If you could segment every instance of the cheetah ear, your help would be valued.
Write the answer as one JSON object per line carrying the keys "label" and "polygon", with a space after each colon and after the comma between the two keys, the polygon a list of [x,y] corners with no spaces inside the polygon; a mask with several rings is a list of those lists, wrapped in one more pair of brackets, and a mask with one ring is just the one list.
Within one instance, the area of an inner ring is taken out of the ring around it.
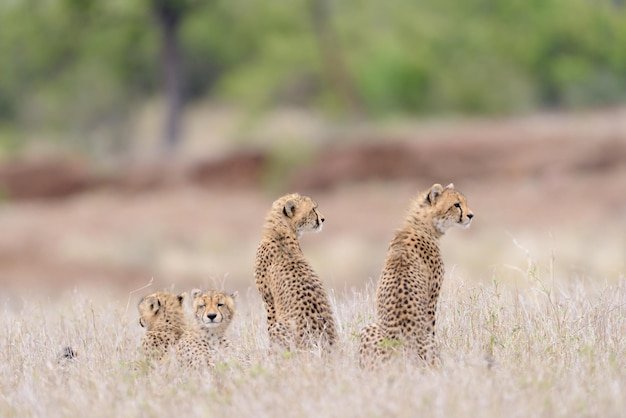
{"label": "cheetah ear", "polygon": [[292,218],[295,214],[296,207],[296,203],[292,200],[290,200],[286,202],[284,207],[283,208],[283,214],[289,218]]}
{"label": "cheetah ear", "polygon": [[447,189],[452,190],[454,189],[454,185],[455,184],[451,183],[449,184],[444,188]]}
{"label": "cheetah ear", "polygon": [[432,205],[441,194],[443,191],[443,187],[439,184],[434,184],[430,189],[429,191],[426,199],[428,203]]}
{"label": "cheetah ear", "polygon": [[234,312],[235,308],[235,301],[238,295],[238,292],[234,291],[236,292],[233,292],[228,295],[230,297],[225,298],[225,301],[228,306],[230,309],[230,310]]}
{"label": "cheetah ear", "polygon": [[192,299],[194,299],[199,296],[202,292],[201,293],[201,289],[195,288],[191,290],[191,295]]}
{"label": "cheetah ear", "polygon": [[161,307],[161,302],[158,298],[154,297],[151,297],[150,300],[150,309],[154,315],[155,314],[159,311],[159,310]]}

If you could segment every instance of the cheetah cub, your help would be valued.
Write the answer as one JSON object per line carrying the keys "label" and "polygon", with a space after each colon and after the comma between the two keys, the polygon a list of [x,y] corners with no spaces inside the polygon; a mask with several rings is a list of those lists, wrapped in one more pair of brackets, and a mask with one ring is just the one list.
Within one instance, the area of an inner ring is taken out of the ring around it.
{"label": "cheetah cub", "polygon": [[147,359],[159,361],[163,360],[170,348],[174,348],[182,335],[186,326],[183,305],[184,295],[176,295],[166,292],[157,292],[146,296],[141,300],[138,306],[139,316],[139,322],[142,327],[146,328],[146,332],[141,341],[141,346],[143,353]]}
{"label": "cheetah cub", "polygon": [[177,357],[181,364],[190,368],[201,369],[213,366],[216,358],[229,348],[230,344],[225,337],[225,333],[235,315],[235,301],[237,293],[228,294],[212,290],[202,291],[195,289],[191,291],[193,310],[193,320],[179,341],[177,347]]}
{"label": "cheetah cub", "polygon": [[376,290],[376,311],[377,321],[361,330],[359,355],[361,367],[372,368],[389,359],[394,352],[402,350],[413,360],[420,360],[432,365],[438,363],[438,352],[435,340],[436,309],[444,271],[438,243],[439,238],[453,225],[468,228],[474,215],[469,208],[465,197],[450,184],[444,188],[439,184],[435,184],[427,191],[421,193],[413,200],[404,224],[396,233],[390,244],[385,264]]}
{"label": "cheetah cub", "polygon": [[265,304],[270,341],[274,347],[305,349],[311,349],[319,343],[326,349],[336,342],[336,328],[328,297],[321,281],[305,258],[299,243],[299,237],[305,232],[320,232],[325,218],[319,213],[317,203],[309,197],[296,194],[288,194],[276,200],[267,216],[261,241],[256,254],[255,269],[255,283]]}

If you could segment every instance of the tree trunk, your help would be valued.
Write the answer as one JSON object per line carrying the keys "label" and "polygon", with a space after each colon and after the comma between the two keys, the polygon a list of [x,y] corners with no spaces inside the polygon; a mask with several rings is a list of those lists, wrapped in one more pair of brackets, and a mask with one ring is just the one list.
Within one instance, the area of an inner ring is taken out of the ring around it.
{"label": "tree trunk", "polygon": [[181,15],[180,11],[160,2],[161,6],[156,6],[155,9],[161,32],[162,38],[161,63],[163,71],[163,77],[166,100],[166,110],[165,123],[163,133],[163,148],[166,154],[174,153],[180,142],[180,123],[182,107],[182,80],[180,47],[179,34]]}
{"label": "tree trunk", "polygon": [[320,52],[323,67],[327,78],[331,86],[350,113],[359,116],[362,112],[362,104],[353,81],[345,64],[342,54],[332,22],[332,16],[330,8],[329,0],[309,0],[309,6],[314,30]]}

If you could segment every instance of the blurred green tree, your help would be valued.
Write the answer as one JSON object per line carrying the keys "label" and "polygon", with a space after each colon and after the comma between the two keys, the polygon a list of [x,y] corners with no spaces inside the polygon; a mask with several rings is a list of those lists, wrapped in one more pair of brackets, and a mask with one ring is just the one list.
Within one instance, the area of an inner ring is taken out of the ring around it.
{"label": "blurred green tree", "polygon": [[168,152],[174,151],[178,144],[180,135],[180,122],[182,107],[183,82],[180,34],[181,26],[186,16],[191,10],[192,0],[151,0],[152,8],[159,26],[162,40],[161,53],[161,63],[163,71],[164,87],[167,104],[167,113],[165,118],[164,135],[164,149]]}
{"label": "blurred green tree", "polygon": [[165,150],[174,151],[180,137],[180,116],[185,103],[203,97],[232,102],[253,112],[281,105],[299,106],[341,116],[359,112],[375,118],[399,115],[512,113],[553,107],[568,108],[626,103],[626,8],[615,0],[458,0],[380,2],[376,0],[210,0],[13,0],[0,2],[0,143],[15,144],[23,137],[51,138],[87,149],[121,153],[132,143],[126,126],[137,106],[151,98],[162,94],[167,104],[162,144]]}
{"label": "blurred green tree", "polygon": [[350,113],[357,114],[362,113],[362,104],[355,87],[353,79],[346,66],[345,59],[345,54],[341,47],[333,20],[334,12],[331,8],[331,4],[330,0],[309,0],[309,6],[312,25],[319,49],[319,53],[323,68],[330,85],[336,91],[342,102],[342,104]]}

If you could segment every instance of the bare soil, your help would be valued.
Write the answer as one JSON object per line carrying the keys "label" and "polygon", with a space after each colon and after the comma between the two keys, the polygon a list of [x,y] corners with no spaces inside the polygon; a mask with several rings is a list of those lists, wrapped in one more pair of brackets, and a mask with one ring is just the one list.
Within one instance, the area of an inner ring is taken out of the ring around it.
{"label": "bare soil", "polygon": [[[72,159],[14,160],[0,165],[0,188],[5,199],[0,206],[0,284],[14,287],[47,284],[57,288],[80,283],[112,283],[128,289],[153,277],[164,284],[174,281],[206,281],[210,277],[226,278],[241,287],[251,283],[252,260],[265,212],[276,195],[295,190],[314,195],[329,221],[321,236],[304,240],[305,250],[334,283],[358,283],[376,277],[388,239],[402,218],[408,200],[416,191],[436,182],[454,182],[467,196],[477,216],[474,231],[454,234],[466,246],[469,239],[483,243],[506,230],[540,234],[550,231],[565,231],[580,243],[608,234],[614,237],[613,247],[623,251],[626,223],[626,110],[620,109],[587,114],[536,116],[512,120],[465,122],[449,125],[408,126],[393,130],[357,129],[325,138],[309,162],[285,172],[286,178],[279,190],[267,190],[262,179],[272,163],[267,150],[243,151],[223,157],[158,165],[122,167],[114,171],[94,170],[89,162]],[[584,248],[575,253],[584,257]]]}

